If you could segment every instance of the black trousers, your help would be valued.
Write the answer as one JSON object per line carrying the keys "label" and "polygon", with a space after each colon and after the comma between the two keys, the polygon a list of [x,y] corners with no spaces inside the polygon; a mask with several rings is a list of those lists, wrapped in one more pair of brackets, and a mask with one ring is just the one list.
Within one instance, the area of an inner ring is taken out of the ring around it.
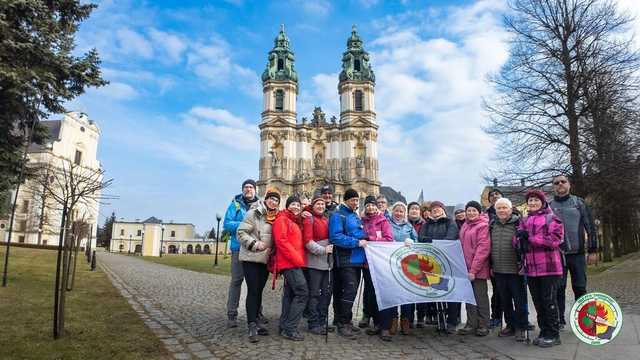
{"label": "black trousers", "polygon": [[336,300],[342,296],[342,284],[338,275],[338,268],[334,266],[331,271],[332,289],[333,302],[332,303],[333,313],[334,317],[333,322],[334,325],[338,325],[339,321],[340,311],[340,302]]}
{"label": "black trousers", "polygon": [[304,310],[306,307],[308,299],[308,289],[306,280],[302,268],[295,268],[281,271],[285,281],[283,289],[282,305],[280,321],[280,330],[292,333],[296,331]]}
{"label": "black trousers", "polygon": [[258,315],[262,305],[262,294],[269,274],[266,264],[243,261],[242,266],[244,276],[247,286],[246,308],[247,320],[248,323],[257,322]]}
{"label": "black trousers", "polygon": [[541,276],[539,277],[528,277],[527,280],[532,298],[537,314],[537,320],[540,331],[540,336],[544,338],[554,338],[559,336],[559,321],[557,299],[557,288],[562,276]]}
{"label": "black trousers", "polygon": [[374,324],[378,327],[383,330],[389,330],[391,327],[392,318],[397,311],[397,307],[393,307],[381,310],[378,308],[376,296],[375,289],[373,285],[370,273],[368,269],[363,269],[363,276],[365,288],[364,289],[365,295],[368,291],[368,296],[363,298],[369,302],[368,306],[371,313],[370,313],[374,320]]}
{"label": "black trousers", "polygon": [[[371,304],[376,302],[375,296],[371,296],[374,294],[373,284],[370,282],[364,281],[363,300],[363,316],[368,317],[373,317],[377,311],[372,308]],[[363,268],[363,277],[370,273],[367,269]]]}
{"label": "black trousers", "polygon": [[566,325],[565,316],[566,294],[567,276],[570,271],[571,275],[571,283],[575,301],[587,293],[586,259],[584,254],[565,254],[565,264],[563,274],[558,287],[557,294],[557,299],[560,323]]}
{"label": "black trousers", "polygon": [[418,322],[423,321],[426,316],[427,318],[428,319],[433,319],[435,320],[437,313],[437,311],[435,303],[418,303],[416,304],[417,316]]}
{"label": "black trousers", "polygon": [[498,294],[502,309],[503,310],[506,324],[513,329],[520,330],[525,330],[528,324],[527,303],[527,299],[526,288],[523,276],[516,274],[511,274],[495,273],[496,290],[493,291]]}
{"label": "black trousers", "polygon": [[502,320],[503,312],[503,310],[501,306],[500,299],[496,290],[497,285],[496,284],[495,277],[491,275],[490,279],[492,286],[493,292],[491,298],[491,319],[498,319]]}
{"label": "black trousers", "polygon": [[309,290],[309,299],[307,305],[307,314],[308,328],[311,329],[315,327],[324,326],[328,315],[328,309],[331,298],[331,290],[329,287],[329,279],[331,275],[330,270],[322,270],[307,268],[305,271],[305,276]]}
{"label": "black trousers", "polygon": [[337,325],[339,326],[351,324],[353,317],[353,307],[360,281],[361,273],[361,267],[341,267],[337,269],[337,277],[340,281],[341,287],[339,294],[334,294],[334,302],[339,302],[339,309]]}

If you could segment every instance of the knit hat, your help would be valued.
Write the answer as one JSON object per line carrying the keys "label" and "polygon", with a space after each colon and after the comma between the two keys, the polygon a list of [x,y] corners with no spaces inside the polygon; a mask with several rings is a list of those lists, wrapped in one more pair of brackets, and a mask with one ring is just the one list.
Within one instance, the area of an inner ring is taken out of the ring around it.
{"label": "knit hat", "polygon": [[242,183],[242,187],[244,190],[245,185],[249,184],[253,186],[255,190],[257,187],[256,182],[252,179],[247,179]]}
{"label": "knit hat", "polygon": [[464,213],[465,211],[465,209],[464,209],[458,208],[460,209],[456,209],[454,212],[454,215],[456,215],[460,213]]}
{"label": "knit hat", "polygon": [[498,193],[502,196],[500,197],[504,197],[504,195],[501,190],[500,190],[497,188],[492,188],[487,194],[487,200],[489,200],[489,197],[494,193]]}
{"label": "knit hat", "polygon": [[365,199],[364,203],[365,207],[367,204],[372,204],[376,206],[377,206],[376,197],[372,195],[368,195]]}
{"label": "knit hat", "polygon": [[359,196],[358,192],[352,189],[347,189],[344,194],[343,199],[344,201],[348,201],[350,199],[355,198],[359,198]]}
{"label": "knit hat", "polygon": [[482,210],[482,208],[481,204],[476,201],[469,201],[465,206],[465,211],[470,207],[476,208],[475,209],[479,212],[483,211]]}
{"label": "knit hat", "polygon": [[431,204],[431,208],[433,211],[433,208],[438,207],[442,208],[441,209],[446,211],[445,205],[440,201],[432,201]]}
{"label": "knit hat", "polygon": [[270,197],[276,197],[278,200],[279,201],[281,200],[281,196],[279,190],[275,188],[269,188],[268,190],[267,188],[265,195],[265,199],[269,198]]}
{"label": "knit hat", "polygon": [[409,209],[413,206],[417,206],[420,210],[420,204],[418,202],[412,201],[414,202],[410,202],[407,207]]}
{"label": "knit hat", "polygon": [[333,192],[331,186],[327,185],[321,187],[320,192],[321,195],[324,194],[328,193],[333,194]]}
{"label": "knit hat", "polygon": [[301,202],[299,196],[295,195],[292,195],[287,198],[285,208],[288,208],[292,203],[297,202],[297,203],[301,204]]}
{"label": "knit hat", "polygon": [[528,201],[529,198],[534,197],[538,198],[544,204],[542,205],[546,204],[546,195],[541,190],[535,189],[532,189],[528,190],[525,196],[525,200]]}

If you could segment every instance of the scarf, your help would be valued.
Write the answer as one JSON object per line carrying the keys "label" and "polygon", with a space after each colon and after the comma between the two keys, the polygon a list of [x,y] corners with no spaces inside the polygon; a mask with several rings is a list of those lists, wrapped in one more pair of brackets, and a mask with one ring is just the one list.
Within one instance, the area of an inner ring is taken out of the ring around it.
{"label": "scarf", "polygon": [[274,220],[275,221],[278,211],[278,208],[270,210],[266,206],[265,204],[266,213],[265,214],[265,219],[268,224],[273,224]]}

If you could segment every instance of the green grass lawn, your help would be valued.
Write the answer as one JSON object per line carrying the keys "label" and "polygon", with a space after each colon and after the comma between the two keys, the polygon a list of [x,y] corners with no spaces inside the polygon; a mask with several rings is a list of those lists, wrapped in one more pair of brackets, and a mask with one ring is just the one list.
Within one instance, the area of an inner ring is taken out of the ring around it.
{"label": "green grass lawn", "polygon": [[613,260],[609,262],[605,262],[599,261],[597,265],[589,265],[587,268],[587,275],[595,275],[607,270],[612,267],[619,264],[628,259],[634,257],[638,256],[638,253],[630,253],[617,258],[613,258]]}
{"label": "green grass lawn", "polygon": [[181,268],[198,272],[210,273],[224,275],[230,275],[230,264],[231,258],[229,254],[226,259],[225,256],[220,254],[218,256],[218,266],[214,268],[214,255],[188,254],[163,254],[162,258],[146,256],[142,259],[149,261],[170,266]]}
{"label": "green grass lawn", "polygon": [[[57,251],[13,247],[10,254],[8,287],[0,289],[0,359],[170,359],[169,353],[165,350],[162,344],[146,326],[125,300],[113,286],[104,273],[99,270],[91,272],[84,259],[79,257],[74,290],[67,293],[65,325],[65,336],[55,341],[52,336],[53,294]],[[4,264],[4,245],[0,251],[0,263]]]}

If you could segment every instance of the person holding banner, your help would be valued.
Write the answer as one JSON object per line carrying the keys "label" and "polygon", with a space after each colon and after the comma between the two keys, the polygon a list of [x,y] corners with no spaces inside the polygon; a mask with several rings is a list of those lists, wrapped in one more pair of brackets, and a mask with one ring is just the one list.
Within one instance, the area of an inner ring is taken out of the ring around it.
{"label": "person holding banner", "polygon": [[305,252],[301,228],[301,199],[295,195],[291,195],[286,202],[286,208],[279,212],[273,226],[273,235],[276,251],[274,277],[281,273],[285,280],[283,288],[282,308],[279,326],[280,334],[284,338],[295,341],[303,341],[304,337],[297,329],[308,300],[308,288],[303,269],[306,265]]}
{"label": "person holding banner", "polygon": [[561,259],[560,247],[564,238],[564,227],[558,217],[554,215],[546,200],[544,192],[534,189],[527,191],[525,198],[528,206],[528,216],[521,221],[518,230],[514,245],[523,255],[523,261],[524,272],[527,276],[530,293],[537,313],[537,318],[540,334],[532,343],[544,348],[561,344],[559,333],[559,317],[556,293],[563,274],[563,267]]}
{"label": "person holding banner", "polygon": [[338,293],[334,293],[334,302],[340,302],[338,319],[337,323],[339,335],[351,339],[355,338],[352,322],[353,316],[352,308],[360,282],[361,270],[365,261],[364,248],[367,244],[367,237],[360,219],[356,211],[359,203],[359,196],[356,190],[347,189],[343,196],[344,203],[332,214],[329,220],[329,242],[334,245],[334,257],[337,277],[341,284],[341,288]]}
{"label": "person holding banner", "polygon": [[[370,303],[366,305],[373,316],[374,324],[374,328],[366,331],[367,335],[379,335],[382,341],[391,341],[391,334],[390,332],[393,313],[396,309],[393,307],[382,310],[378,310],[376,295],[369,270],[366,264],[363,270],[363,276],[365,283],[364,292],[369,294],[363,298]],[[365,214],[362,220],[365,232],[369,241],[374,242],[384,241],[389,242],[393,241],[393,232],[387,219],[382,212],[378,210],[375,196],[367,196],[365,200]]]}
{"label": "person holding banner", "polygon": [[311,206],[305,210],[310,212],[311,216],[303,219],[303,239],[306,250],[306,259],[307,267],[305,270],[305,275],[309,288],[309,300],[307,305],[308,315],[308,329],[310,333],[318,335],[326,335],[327,329],[325,328],[328,314],[328,309],[331,298],[331,289],[329,289],[329,279],[333,261],[331,255],[333,251],[333,245],[329,244],[328,235],[328,219],[324,216],[325,208],[325,201],[321,195],[317,195],[313,197]]}
{"label": "person holding banner", "polygon": [[408,220],[414,228],[417,234],[419,234],[421,228],[425,222],[425,219],[422,218],[420,208],[420,204],[417,202],[410,202],[407,207],[408,211]]}
{"label": "person holding banner", "polygon": [[477,305],[466,304],[467,318],[467,323],[464,328],[457,331],[461,335],[467,335],[473,333],[477,336],[485,336],[489,334],[489,300],[488,295],[487,280],[490,276],[490,270],[489,259],[491,251],[491,244],[489,238],[488,217],[481,213],[481,205],[475,201],[470,201],[465,205],[466,220],[460,231],[460,238],[466,265],[468,270],[468,277],[471,282],[475,299]]}
{"label": "person holding banner", "polygon": [[[391,209],[391,217],[390,222],[393,233],[393,240],[397,242],[405,242],[406,245],[410,245],[418,239],[416,232],[412,225],[407,220],[407,208],[405,204],[401,202],[396,202]],[[406,304],[401,306],[400,326],[401,334],[406,335],[410,335],[410,327],[414,320],[415,304]],[[394,313],[394,318],[391,325],[392,333],[394,333],[397,328],[397,309]]]}

